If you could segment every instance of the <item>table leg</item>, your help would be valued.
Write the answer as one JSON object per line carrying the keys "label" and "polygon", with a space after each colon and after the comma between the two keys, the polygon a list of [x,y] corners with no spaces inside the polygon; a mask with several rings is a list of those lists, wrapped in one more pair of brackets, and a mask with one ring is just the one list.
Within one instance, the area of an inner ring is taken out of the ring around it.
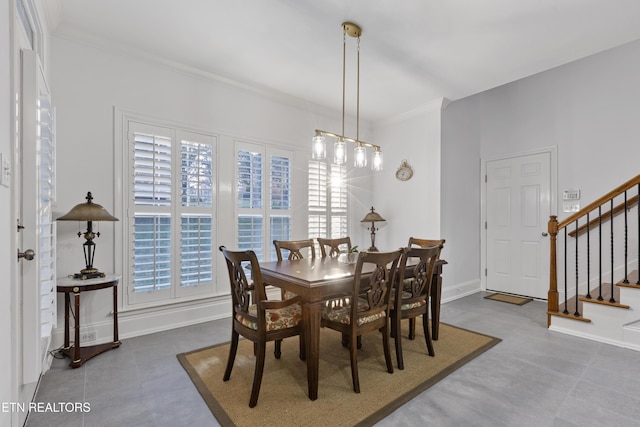
{"label": "table leg", "polygon": [[311,400],[316,400],[318,395],[319,363],[319,353],[322,303],[303,303],[303,320],[305,327],[306,358],[307,366],[308,388],[308,395]]}
{"label": "table leg", "polygon": [[118,335],[118,313],[117,306],[118,308],[117,301],[117,285],[114,285],[113,288],[113,334],[114,348],[120,346],[119,336]]}
{"label": "table leg", "polygon": [[74,292],[75,321],[75,330],[74,355],[72,363],[73,364],[78,366],[82,363],[80,349],[81,345],[80,340],[80,292]]}
{"label": "table leg", "polygon": [[64,347],[62,348],[68,349],[70,346],[70,325],[69,321],[70,303],[70,296],[68,292],[65,292],[64,296],[65,298],[65,312],[64,319],[65,323],[64,338]]}

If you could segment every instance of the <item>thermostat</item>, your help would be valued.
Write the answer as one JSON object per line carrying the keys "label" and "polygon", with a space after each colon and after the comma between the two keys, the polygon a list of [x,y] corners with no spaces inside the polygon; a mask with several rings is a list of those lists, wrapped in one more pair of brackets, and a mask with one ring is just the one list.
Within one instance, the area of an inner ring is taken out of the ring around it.
{"label": "thermostat", "polygon": [[579,200],[580,198],[580,190],[564,190],[563,193],[563,200]]}

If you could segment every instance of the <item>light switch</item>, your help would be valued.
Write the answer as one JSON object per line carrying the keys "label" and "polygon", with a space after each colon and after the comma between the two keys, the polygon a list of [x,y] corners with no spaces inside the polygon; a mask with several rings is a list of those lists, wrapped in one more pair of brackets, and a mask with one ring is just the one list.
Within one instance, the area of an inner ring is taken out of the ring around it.
{"label": "light switch", "polygon": [[580,210],[580,204],[575,202],[564,202],[563,205],[563,212],[567,212],[568,213],[572,212],[576,212]]}
{"label": "light switch", "polygon": [[10,185],[10,180],[11,170],[10,161],[8,157],[4,153],[0,153],[0,169],[1,167],[0,176],[0,185],[7,187],[11,186]]}

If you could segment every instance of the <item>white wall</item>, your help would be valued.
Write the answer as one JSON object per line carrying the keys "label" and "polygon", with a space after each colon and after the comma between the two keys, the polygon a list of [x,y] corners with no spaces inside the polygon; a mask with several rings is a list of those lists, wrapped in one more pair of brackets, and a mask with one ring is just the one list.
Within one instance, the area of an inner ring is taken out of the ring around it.
{"label": "white wall", "polygon": [[[376,246],[381,250],[388,250],[406,246],[409,237],[436,239],[442,238],[440,223],[441,145],[441,133],[440,129],[442,100],[427,105],[420,110],[389,121],[377,124],[375,128],[376,141],[384,150],[384,170],[375,176],[374,208],[387,221],[380,224],[380,228],[376,235]],[[409,181],[401,181],[395,178],[395,172],[405,158],[415,173]],[[362,217],[366,214],[364,210]]]}
{"label": "white wall", "polygon": [[441,257],[450,263],[443,269],[443,299],[448,300],[480,289],[480,230],[480,210],[481,206],[480,195],[481,182],[480,177],[480,141],[481,129],[474,103],[468,100],[462,100],[448,104],[442,115],[442,180],[441,195],[442,236],[447,240]]}
{"label": "white wall", "polygon": [[[218,242],[233,248],[236,234],[230,225],[235,223],[231,192],[233,188],[233,138],[266,142],[294,149],[294,230],[291,238],[304,238],[307,234],[306,212],[307,164],[314,129],[336,130],[340,125],[338,112],[323,110],[295,100],[267,96],[160,63],[117,53],[112,49],[95,47],[54,36],[52,43],[52,92],[57,110],[58,214],[62,214],[78,203],[83,202],[86,191],[92,191],[96,202],[118,217],[125,213],[114,210],[117,178],[114,174],[114,143],[120,143],[120,135],[114,135],[114,107],[120,110],[178,123],[197,129],[219,134],[220,169],[219,196],[227,203],[219,203]],[[77,238],[78,224],[62,222],[58,224],[58,276],[77,272],[82,266],[82,240]],[[196,321],[198,314],[194,311],[176,315],[169,320],[160,320],[151,314],[123,313],[120,317],[120,334],[124,337]],[[82,294],[81,315],[83,325],[94,326],[100,340],[108,340],[111,308],[109,292]],[[113,271],[116,264],[114,253],[114,233],[118,226],[111,223],[101,223],[95,265],[103,271]],[[352,193],[354,200],[367,206],[371,203],[371,180],[366,179],[364,171],[351,174],[358,189]],[[219,293],[227,293],[228,281],[222,268],[218,268]],[[228,317],[228,307],[225,303],[221,313]],[[360,123],[365,137],[368,125]],[[61,320],[63,310],[59,310],[59,326],[63,324]],[[360,239],[358,230],[354,230],[355,240]],[[61,331],[59,327],[55,336],[60,340]],[[126,281],[119,292],[125,294]]]}

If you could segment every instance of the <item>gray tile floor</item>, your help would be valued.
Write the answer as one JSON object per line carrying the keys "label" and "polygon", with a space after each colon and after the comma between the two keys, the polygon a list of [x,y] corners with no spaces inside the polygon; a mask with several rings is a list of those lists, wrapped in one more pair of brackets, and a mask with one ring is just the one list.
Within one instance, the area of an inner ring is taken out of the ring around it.
{"label": "gray tile floor", "polygon": [[[482,292],[442,305],[442,321],[498,337],[503,341],[406,404],[377,425],[382,426],[432,425],[437,426],[619,426],[640,425],[640,353],[551,332],[546,329],[546,303],[536,301],[520,306],[483,299]],[[68,368],[68,359],[55,361],[51,370],[44,375],[36,397],[38,402],[89,402],[91,411],[87,413],[32,413],[27,421],[26,427],[55,426],[150,426],[191,427],[219,425],[175,358],[176,354],[229,340],[229,320],[221,320],[125,340],[119,349],[102,354],[76,370]]]}

